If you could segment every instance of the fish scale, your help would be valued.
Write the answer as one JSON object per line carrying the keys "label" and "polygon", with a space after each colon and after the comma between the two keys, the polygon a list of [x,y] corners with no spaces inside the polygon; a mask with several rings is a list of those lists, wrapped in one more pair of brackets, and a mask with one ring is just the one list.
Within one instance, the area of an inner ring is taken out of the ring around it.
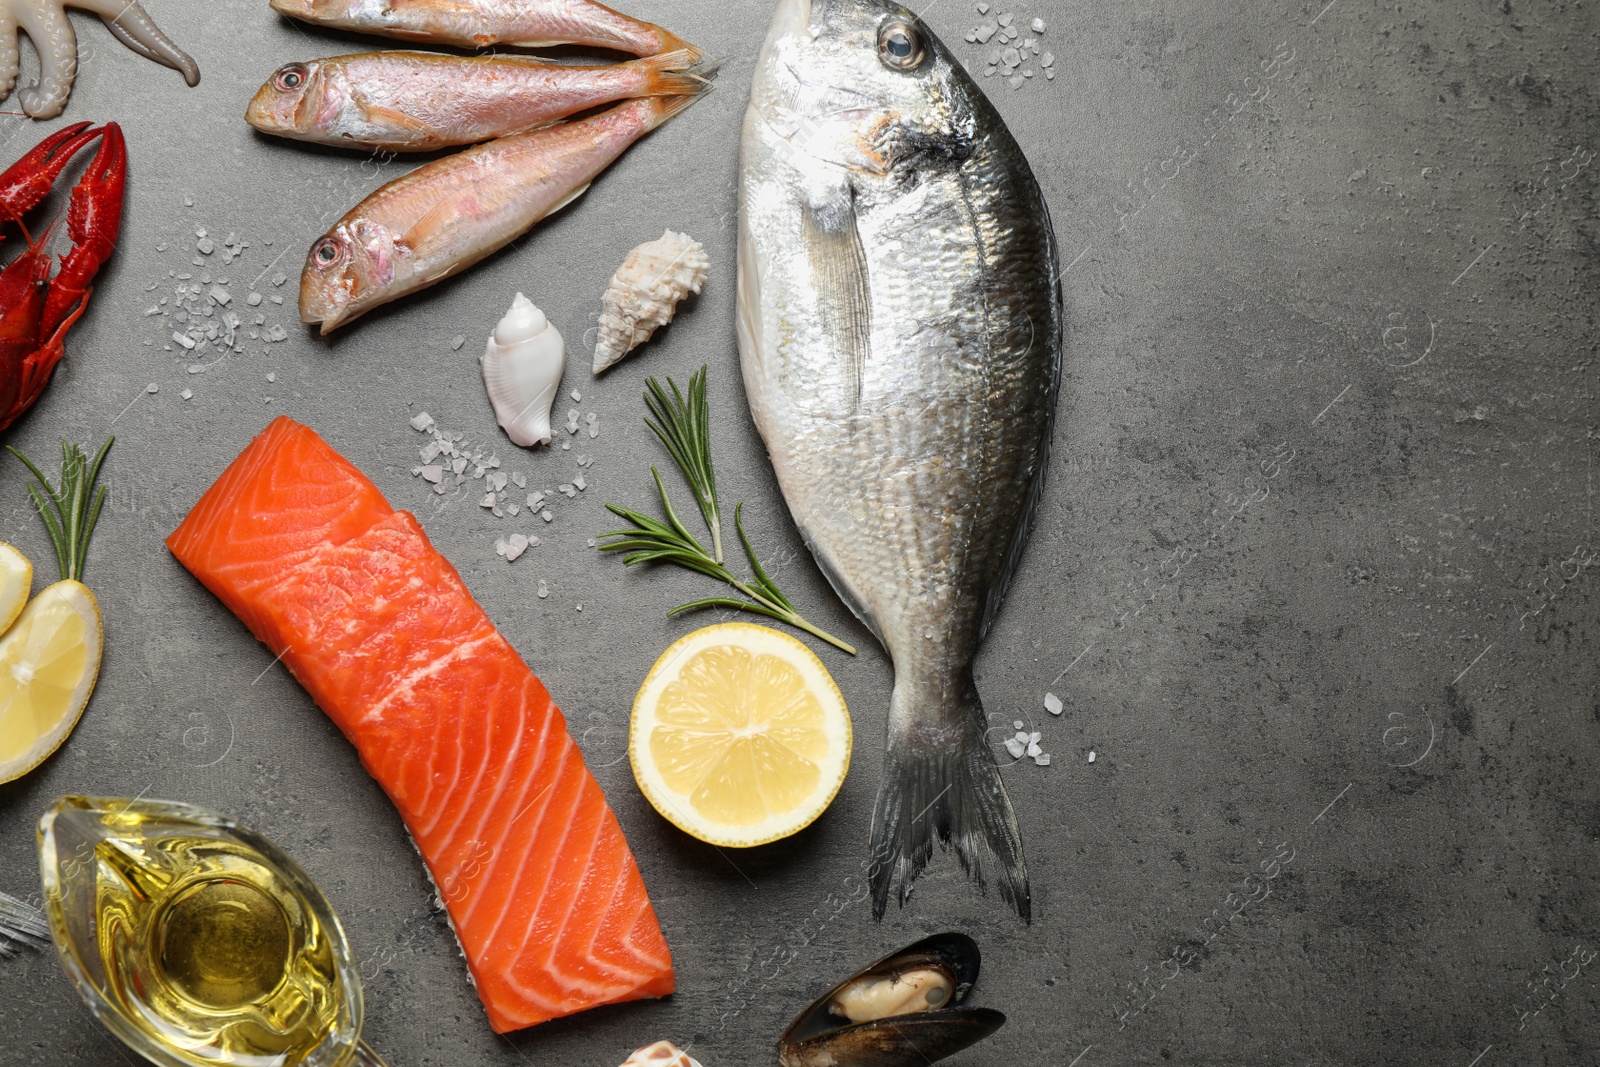
{"label": "fish scale", "polygon": [[[837,592],[882,641],[895,666],[884,774],[874,815],[872,879],[875,912],[881,916],[896,880],[903,904],[937,840],[948,842],[980,885],[992,880],[1025,919],[1031,912],[1019,831],[985,735],[988,723],[972,677],[972,660],[1010,580],[1035,510],[1047,461],[1060,375],[1062,324],[1057,253],[1045,202],[1024,156],[995,110],[930,30],[905,8],[882,0],[782,0],[759,62],[742,140],[739,287],[741,361],[753,416],[797,525]],[[896,66],[886,43],[900,32],[909,66]],[[822,109],[843,87],[853,102],[847,110]]]}

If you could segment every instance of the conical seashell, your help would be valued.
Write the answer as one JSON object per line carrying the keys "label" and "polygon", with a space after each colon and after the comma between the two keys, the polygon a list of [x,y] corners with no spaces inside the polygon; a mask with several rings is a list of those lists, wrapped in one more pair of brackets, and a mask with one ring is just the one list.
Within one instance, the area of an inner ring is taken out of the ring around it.
{"label": "conical seashell", "polygon": [[519,292],[511,307],[488,340],[486,351],[481,359],[486,388],[498,422],[513,442],[525,448],[551,442],[550,413],[564,372],[565,356],[563,339],[541,310]]}
{"label": "conical seashell", "polygon": [[668,1041],[660,1041],[634,1052],[621,1067],[702,1067],[697,1061]]}
{"label": "conical seashell", "polygon": [[676,307],[689,293],[699,294],[709,274],[710,261],[702,245],[686,235],[667,230],[660,239],[639,246],[630,253],[613,278],[603,301],[593,365],[596,376],[614,365],[674,318]]}

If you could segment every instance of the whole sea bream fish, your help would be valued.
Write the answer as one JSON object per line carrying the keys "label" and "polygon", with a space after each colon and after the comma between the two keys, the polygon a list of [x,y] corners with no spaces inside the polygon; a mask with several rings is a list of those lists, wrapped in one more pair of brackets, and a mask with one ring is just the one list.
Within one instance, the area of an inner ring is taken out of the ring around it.
{"label": "whole sea bream fish", "polygon": [[479,142],[544,125],[603,104],[636,97],[694,95],[705,85],[697,52],[683,51],[603,66],[550,63],[523,56],[459,56],[390,49],[284,65],[261,87],[247,109],[246,122],[262,132],[339,147],[414,152]]}
{"label": "whole sea bream fish", "polygon": [[937,838],[953,844],[964,867],[983,886],[991,879],[1024,919],[1030,917],[1030,894],[1018,827],[986,737],[988,723],[973,680],[972,661],[1018,563],[1042,489],[1059,386],[1063,319],[1056,245],[1044,198],[1020,148],[989,101],[931,31],[906,8],[886,0],[781,0],[757,69],[742,139],[738,291],[740,356],[751,409],[797,526],[838,593],[883,643],[896,667],[885,763],[873,820],[871,880],[875,914],[881,917],[896,878],[903,905]]}
{"label": "whole sea bream fish", "polygon": [[582,120],[510,135],[425,164],[373,192],[312,245],[302,272],[299,308],[303,323],[319,323],[324,335],[376,307],[432,285],[463,270],[511,243],[540,221],[582,196],[594,179],[635,142],[698,100],[698,95],[633,99]]}
{"label": "whole sea bream fish", "polygon": [[535,49],[570,44],[610,49],[645,56],[682,50],[700,52],[663,28],[627,16],[592,0],[269,0],[273,9],[285,15],[334,28],[473,49],[497,44]]}

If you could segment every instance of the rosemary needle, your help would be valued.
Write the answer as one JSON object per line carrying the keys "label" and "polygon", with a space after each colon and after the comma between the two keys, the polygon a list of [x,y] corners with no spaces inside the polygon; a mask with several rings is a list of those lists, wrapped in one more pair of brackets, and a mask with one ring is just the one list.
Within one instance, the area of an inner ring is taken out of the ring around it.
{"label": "rosemary needle", "polygon": [[648,379],[645,400],[651,416],[645,420],[680,468],[712,536],[710,551],[688,530],[673,507],[657,467],[651,469],[665,515],[665,522],[621,506],[607,504],[607,510],[632,524],[630,528],[605,533],[599,551],[628,552],[624,564],[667,563],[695,571],[725,583],[747,599],[712,597],[683,604],[669,612],[669,616],[706,608],[731,608],[773,618],[806,632],[854,656],[856,648],[806,621],[765,571],[742,524],[742,503],[735,506],[735,527],[754,577],[742,580],[727,567],[723,559],[722,530],[710,445],[706,383],[707,369],[703,366],[691,379],[685,392],[669,377],[665,388],[654,378]]}

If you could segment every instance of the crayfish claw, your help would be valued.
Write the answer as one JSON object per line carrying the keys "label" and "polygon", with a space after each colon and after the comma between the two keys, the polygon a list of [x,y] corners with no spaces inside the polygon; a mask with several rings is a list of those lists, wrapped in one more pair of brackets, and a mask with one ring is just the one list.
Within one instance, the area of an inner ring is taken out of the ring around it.
{"label": "crayfish claw", "polygon": [[118,124],[111,121],[97,131],[102,139],[100,150],[73,191],[67,211],[68,234],[75,246],[61,256],[61,269],[51,286],[41,319],[42,335],[51,336],[67,322],[72,309],[86,306],[91,282],[114,249],[120,233],[127,169],[127,154],[124,136]]}
{"label": "crayfish claw", "polygon": [[47,137],[0,175],[0,220],[21,221],[22,217],[45,199],[66,166],[79,151],[103,132],[88,122],[78,122],[63,128]]}

